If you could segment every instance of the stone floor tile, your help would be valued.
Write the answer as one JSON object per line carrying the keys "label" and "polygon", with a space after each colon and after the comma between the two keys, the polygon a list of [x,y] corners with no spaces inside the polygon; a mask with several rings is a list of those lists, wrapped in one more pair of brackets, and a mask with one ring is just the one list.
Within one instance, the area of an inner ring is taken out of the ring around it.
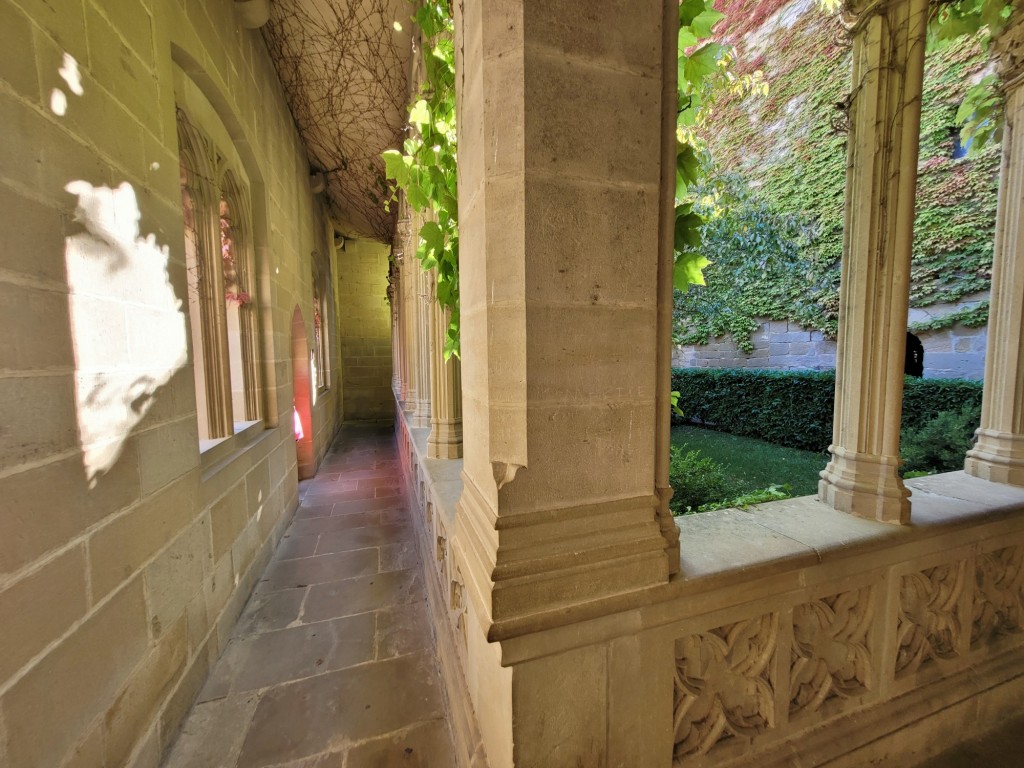
{"label": "stone floor tile", "polygon": [[268,691],[261,699],[242,747],[237,768],[259,768],[323,753],[352,741],[360,741],[387,734],[415,723],[444,718],[444,708],[433,654],[423,653],[363,665],[321,675],[281,686]]}
{"label": "stone floor tile", "polygon": [[[278,560],[295,559],[314,556],[318,540],[318,535],[298,535],[290,528],[279,544],[274,556]],[[315,520],[331,518],[315,518]],[[311,521],[296,521],[300,522],[313,522]]]}
{"label": "stone floor tile", "polygon": [[376,574],[311,586],[302,615],[303,622],[313,622],[426,600],[422,574],[417,569]]}
{"label": "stone floor tile", "polygon": [[321,534],[317,547],[317,555],[343,552],[370,547],[378,547],[400,541],[409,540],[413,535],[411,527],[407,525],[381,525],[372,527],[362,527],[346,530],[326,532]]}
{"label": "stone floor tile", "polygon": [[273,768],[346,768],[346,752],[332,752],[328,753],[279,764]]}
{"label": "stone floor tile", "polygon": [[400,478],[396,475],[394,476],[387,476],[361,479],[357,480],[358,488],[398,488],[400,487]]}
{"label": "stone floor tile", "polygon": [[377,612],[376,641],[376,658],[379,660],[404,655],[431,648],[432,642],[430,619],[426,601],[420,601],[384,609]]}
{"label": "stone floor tile", "polygon": [[382,468],[366,467],[361,469],[353,469],[345,471],[345,475],[348,479],[355,480],[373,479],[388,480],[400,479],[400,472],[397,468],[387,467]]}
{"label": "stone floor tile", "polygon": [[236,625],[233,636],[242,637],[285,628],[299,621],[303,603],[308,593],[307,587],[269,592],[257,592],[250,599]]}
{"label": "stone floor tile", "polygon": [[187,717],[173,747],[162,768],[222,768],[235,765],[246,731],[256,709],[260,698],[259,694],[246,694],[224,698],[195,705]]}
{"label": "stone floor tile", "polygon": [[165,768],[347,768],[430,765],[445,768],[454,765],[452,741],[446,721],[420,558],[403,496],[391,428],[345,428],[329,453],[318,476],[299,484],[301,505],[237,623],[234,631],[165,763]]}
{"label": "stone floor tile", "polygon": [[401,732],[365,742],[352,748],[349,752],[346,765],[355,768],[440,768],[451,765],[451,737],[447,723],[443,720],[433,720],[417,724]]}
{"label": "stone floor tile", "polygon": [[403,508],[394,508],[396,509],[385,510],[381,511],[381,524],[386,525],[401,525],[408,524],[409,520],[409,514],[407,510]]}
{"label": "stone floor tile", "polygon": [[[300,587],[378,572],[378,550],[374,548],[354,549],[347,551],[293,560],[272,561],[265,572],[257,587],[258,591],[270,591]],[[362,529],[354,529],[354,533]]]}
{"label": "stone floor tile", "polygon": [[375,497],[375,488],[358,488],[350,490],[338,489],[331,484],[314,485],[307,493],[303,500],[310,504],[320,504],[328,500],[335,502],[342,501],[352,501],[369,499]]}
{"label": "stone floor tile", "polygon": [[378,526],[381,522],[381,511],[364,511],[350,514],[299,520],[294,520],[289,529],[289,535],[309,535],[369,526]]}
{"label": "stone floor tile", "polygon": [[334,502],[314,505],[302,505],[297,509],[293,519],[297,520],[327,516],[331,515],[333,510]]}
{"label": "stone floor tile", "polygon": [[977,738],[965,742],[949,749],[921,763],[917,768],[1009,768],[1023,763],[1020,735],[1024,725],[1024,718],[1020,717],[1008,721],[996,729]]}
{"label": "stone floor tile", "polygon": [[420,567],[420,561],[418,552],[415,542],[410,539],[381,546],[379,550],[379,567],[381,572],[407,569]]}
{"label": "stone floor tile", "polygon": [[401,509],[402,502],[400,497],[386,497],[379,499],[372,499],[349,502],[338,502],[333,505],[332,516],[352,514],[369,511],[380,511]]}
{"label": "stone floor tile", "polygon": [[375,651],[375,617],[371,612],[354,616],[250,636],[232,638],[197,700],[201,702],[223,697],[229,694],[251,691],[340,669],[373,660]]}

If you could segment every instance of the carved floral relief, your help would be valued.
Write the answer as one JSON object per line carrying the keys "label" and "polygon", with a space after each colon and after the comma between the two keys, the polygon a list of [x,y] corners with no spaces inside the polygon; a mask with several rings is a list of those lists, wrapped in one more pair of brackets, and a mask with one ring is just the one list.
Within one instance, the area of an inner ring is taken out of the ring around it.
{"label": "carved floral relief", "polygon": [[796,605],[793,610],[793,639],[790,673],[790,715],[817,710],[823,703],[837,697],[848,698],[864,692],[870,687],[874,661],[868,643],[869,629],[876,618],[874,592],[870,586]]}
{"label": "carved floral relief", "polygon": [[966,576],[966,563],[961,561],[937,566],[922,571],[904,575],[901,581],[897,631],[897,649],[895,672],[897,678],[912,674],[925,665],[937,659],[950,659],[957,655],[963,633],[959,610],[960,600],[964,589]]}
{"label": "carved floral relief", "polygon": [[752,737],[775,725],[773,664],[779,632],[778,614],[768,614],[682,638],[676,642],[676,658],[674,721],[675,735],[674,760],[679,765],[687,756],[706,753],[719,742],[737,736]]}
{"label": "carved floral relief", "polygon": [[971,648],[990,642],[998,637],[1021,632],[1024,610],[1024,547],[1016,546],[978,555],[975,567],[975,589],[971,635]]}
{"label": "carved floral relief", "polygon": [[457,635],[465,651],[467,644],[467,629],[466,622],[467,608],[465,602],[465,586],[460,567],[456,564],[450,586],[450,615]]}

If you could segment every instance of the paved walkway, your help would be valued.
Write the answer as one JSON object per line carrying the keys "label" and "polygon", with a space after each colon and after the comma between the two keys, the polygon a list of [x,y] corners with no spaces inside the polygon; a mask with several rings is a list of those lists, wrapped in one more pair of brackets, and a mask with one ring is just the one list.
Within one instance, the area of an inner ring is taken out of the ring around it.
{"label": "paved walkway", "polygon": [[1019,717],[1006,722],[994,731],[956,746],[920,764],[919,768],[1017,768],[1024,765],[1024,749],[1021,744],[1021,734],[1024,729],[1024,718]]}
{"label": "paved walkway", "polygon": [[390,428],[344,428],[315,479],[303,484],[301,505],[240,618],[230,642],[214,667],[165,763],[165,768],[264,768],[387,768],[391,766],[444,768],[455,764],[428,614],[422,569],[408,512],[400,497],[399,469]]}

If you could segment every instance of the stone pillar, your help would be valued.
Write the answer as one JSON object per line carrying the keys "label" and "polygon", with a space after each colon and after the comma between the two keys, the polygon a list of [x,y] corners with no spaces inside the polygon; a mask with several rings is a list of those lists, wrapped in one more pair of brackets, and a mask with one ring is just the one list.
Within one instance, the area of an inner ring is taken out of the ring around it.
{"label": "stone pillar", "polygon": [[395,395],[396,399],[400,399],[402,382],[401,375],[401,348],[399,308],[400,284],[397,265],[394,260],[397,256],[397,249],[393,247],[391,264],[389,266],[389,286],[387,292],[391,308],[392,363],[392,389]]}
{"label": "stone pillar", "polygon": [[430,421],[431,430],[428,440],[428,457],[443,459],[456,459],[462,457],[462,414],[461,367],[459,359],[454,356],[446,361],[443,356],[449,317],[448,312],[442,309],[436,300],[436,270],[432,270],[428,276],[429,291],[430,373],[431,384]]}
{"label": "stone pillar", "polygon": [[1024,56],[1019,55],[1024,46],[1024,23],[1018,20],[996,43],[996,55],[1005,90],[1006,106],[989,319],[981,422],[975,447],[968,452],[964,468],[967,473],[983,479],[1024,486],[1024,328],[1024,231],[1021,226],[1024,215],[1024,131],[1018,123],[1024,119]]}
{"label": "stone pillar", "polygon": [[[467,677],[491,766],[603,764],[610,738],[603,709],[608,682],[603,649],[567,656],[558,671],[511,656],[511,643],[542,630],[623,611],[669,580],[669,556],[659,523],[656,460],[660,382],[658,317],[663,177],[675,169],[662,167],[663,79],[673,78],[667,93],[674,110],[676,0],[570,4],[538,0],[510,0],[500,3],[458,3],[459,179],[464,485],[449,546],[467,616]],[[663,29],[674,53],[667,68]]]}
{"label": "stone pillar", "polygon": [[910,508],[909,495],[898,474],[905,343],[927,15],[927,0],[891,0],[875,5],[859,0],[852,3],[853,71],[849,118],[848,162],[836,380],[836,396],[832,456],[819,484],[819,497],[838,510],[886,522],[909,523]]}
{"label": "stone pillar", "polygon": [[[412,310],[416,316],[416,355],[417,383],[416,388],[417,396],[414,406],[411,423],[414,428],[429,428],[431,424],[431,373],[430,350],[430,304],[429,275],[422,267],[418,259],[414,259],[416,293]],[[421,222],[417,222],[417,234]],[[418,233],[415,238],[418,242]]]}
{"label": "stone pillar", "polygon": [[[403,337],[403,408],[406,413],[413,413],[416,407],[418,394],[417,343],[416,281],[419,265],[415,254],[414,235],[407,239],[401,266]],[[415,219],[411,223],[411,233],[419,232]]]}

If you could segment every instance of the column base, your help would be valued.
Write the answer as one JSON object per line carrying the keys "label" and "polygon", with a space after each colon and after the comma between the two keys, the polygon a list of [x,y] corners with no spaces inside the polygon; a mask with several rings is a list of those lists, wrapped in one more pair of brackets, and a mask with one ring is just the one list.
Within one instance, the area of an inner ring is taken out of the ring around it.
{"label": "column base", "polygon": [[819,484],[819,499],[838,511],[877,521],[896,524],[908,524],[910,520],[910,492],[905,486],[898,473],[899,457],[878,456],[860,453],[847,453],[834,446],[830,446],[833,458],[822,472]]}
{"label": "column base", "polygon": [[430,428],[430,408],[429,401],[421,399],[411,401],[412,408],[408,409],[411,413],[411,426],[415,428]]}
{"label": "column base", "polygon": [[413,413],[415,409],[417,401],[415,390],[406,388],[401,402],[402,410],[406,413]]}
{"label": "column base", "polygon": [[463,457],[462,432],[462,424],[460,419],[456,421],[433,421],[431,425],[432,429],[428,438],[427,449],[429,458],[446,459],[457,459]]}
{"label": "column base", "polygon": [[[632,591],[664,585],[669,579],[664,540],[653,515],[657,497],[618,498],[573,508],[546,509],[501,516],[464,471],[463,490],[457,506],[456,538],[464,552],[468,593],[478,604],[477,608],[492,641],[569,623],[574,612],[584,610],[590,617],[619,611],[615,600]],[[520,468],[516,481],[529,470]]]}
{"label": "column base", "polygon": [[967,453],[964,467],[967,474],[989,481],[1024,487],[1024,435],[1017,435],[989,430],[978,429],[976,433],[978,438],[977,445]]}

